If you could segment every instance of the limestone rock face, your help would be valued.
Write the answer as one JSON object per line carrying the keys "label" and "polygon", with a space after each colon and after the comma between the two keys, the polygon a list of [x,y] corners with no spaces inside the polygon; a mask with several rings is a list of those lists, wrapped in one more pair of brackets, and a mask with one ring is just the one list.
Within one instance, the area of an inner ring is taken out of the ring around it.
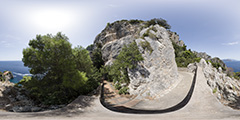
{"label": "limestone rock face", "polygon": [[[221,68],[217,69],[212,66],[211,63],[208,63],[203,59],[202,58],[199,64],[203,69],[203,72],[207,80],[207,84],[210,86],[213,91],[214,95],[215,93],[217,97],[220,101],[224,101],[225,104],[229,104],[238,103],[240,95],[240,81],[237,80],[233,78],[231,78],[224,73],[223,73]],[[236,104],[234,104],[235,106],[233,107],[237,108],[236,107],[240,108],[240,105]]]}
{"label": "limestone rock face", "polygon": [[211,56],[204,52],[199,52],[193,51],[196,55],[198,57],[202,58],[206,60],[210,60],[211,58]]}
{"label": "limestone rock face", "polygon": [[168,31],[169,33],[169,37],[171,41],[179,46],[183,47],[185,44],[182,40],[179,39],[179,36],[176,32]]}
{"label": "limestone rock face", "polygon": [[[133,25],[123,21],[124,22],[116,22],[112,24],[103,30],[96,38],[94,42],[95,45],[100,44],[102,45],[102,55],[104,62],[105,60],[105,65],[111,65],[114,60],[119,54],[123,46],[133,42],[134,41],[137,43],[140,53],[142,53],[142,57],[144,58],[144,61],[139,62],[135,69],[129,69],[128,71],[129,79],[130,77],[129,91],[131,95],[136,95],[144,99],[149,98],[153,99],[158,97],[163,94],[168,90],[178,83],[178,77],[177,66],[175,62],[175,56],[173,47],[171,41],[169,37],[169,32],[164,28],[158,25],[143,28],[143,24],[135,24]],[[141,44],[147,43],[151,49],[147,49]]]}

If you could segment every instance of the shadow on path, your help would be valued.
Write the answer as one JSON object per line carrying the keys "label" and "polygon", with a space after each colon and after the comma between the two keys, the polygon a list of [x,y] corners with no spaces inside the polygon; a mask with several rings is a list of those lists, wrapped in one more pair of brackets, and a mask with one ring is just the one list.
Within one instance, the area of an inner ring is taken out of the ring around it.
{"label": "shadow on path", "polygon": [[139,114],[158,114],[172,112],[178,110],[182,108],[186,105],[187,105],[191,98],[193,93],[196,81],[197,71],[197,64],[196,66],[195,73],[193,79],[191,87],[187,95],[181,102],[174,106],[166,109],[158,110],[149,110],[135,109],[122,106],[114,106],[110,105],[105,102],[104,93],[104,86],[105,84],[103,83],[101,88],[101,92],[100,101],[103,106],[108,109],[112,111],[124,113]]}

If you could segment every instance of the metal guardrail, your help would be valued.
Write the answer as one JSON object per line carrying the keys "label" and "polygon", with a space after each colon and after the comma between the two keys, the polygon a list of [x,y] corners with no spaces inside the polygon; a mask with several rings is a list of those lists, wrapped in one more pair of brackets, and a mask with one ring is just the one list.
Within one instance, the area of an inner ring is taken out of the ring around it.
{"label": "metal guardrail", "polygon": [[160,110],[148,110],[138,109],[130,108],[122,106],[119,106],[115,107],[110,105],[106,103],[105,104],[104,97],[104,82],[101,87],[100,102],[104,107],[112,111],[124,113],[137,114],[158,114],[171,112],[176,111],[182,108],[187,105],[191,98],[193,93],[196,81],[197,74],[197,70],[198,68],[196,64],[195,63],[196,67],[195,72],[193,79],[192,84],[188,93],[184,99],[179,103],[176,105],[172,107]]}

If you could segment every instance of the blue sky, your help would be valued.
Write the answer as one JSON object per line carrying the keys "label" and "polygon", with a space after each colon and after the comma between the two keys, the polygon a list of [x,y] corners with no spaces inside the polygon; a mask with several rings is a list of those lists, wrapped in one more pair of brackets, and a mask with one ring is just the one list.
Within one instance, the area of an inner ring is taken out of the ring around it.
{"label": "blue sky", "polygon": [[222,59],[228,58],[240,60],[240,6],[240,0],[0,0],[0,53],[1,55],[0,60],[22,60],[22,50],[28,46],[29,40],[34,39],[37,34],[46,34],[48,33],[55,34],[60,31],[68,36],[73,46],[81,45],[85,47],[92,44],[97,34],[99,34],[104,28],[108,22],[112,22],[123,19],[136,19],[149,20],[153,18],[165,18],[172,27],[171,30],[177,32],[180,36],[180,37],[190,49],[203,52],[206,52],[212,56],[216,56]]}

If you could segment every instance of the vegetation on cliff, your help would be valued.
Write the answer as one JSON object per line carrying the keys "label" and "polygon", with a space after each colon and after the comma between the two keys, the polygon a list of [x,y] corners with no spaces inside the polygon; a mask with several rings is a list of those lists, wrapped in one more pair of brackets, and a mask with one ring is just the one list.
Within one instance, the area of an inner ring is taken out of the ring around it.
{"label": "vegetation on cliff", "polygon": [[[108,79],[113,81],[114,85],[115,83],[115,88],[119,90],[119,94],[124,94],[129,93],[127,92],[128,88],[127,86],[130,82],[128,74],[128,69],[133,69],[137,67],[137,64],[138,62],[143,60],[143,58],[141,54],[138,49],[138,47],[135,41],[128,45],[126,45],[124,46],[114,62],[113,63],[109,68],[107,68]],[[122,85],[123,84],[125,85]]]}
{"label": "vegetation on cliff", "polygon": [[19,83],[30,92],[31,97],[40,103],[45,104],[51,105],[58,104],[65,104],[70,102],[74,99],[81,94],[86,94],[90,92],[98,86],[99,80],[101,76],[96,68],[94,67],[87,50],[80,46],[73,48],[75,49],[70,48],[72,47],[68,40],[67,36],[61,33],[56,33],[58,34],[54,36],[50,34],[42,36],[41,35],[37,35],[36,39],[30,40],[29,47],[23,50],[23,59],[24,65],[30,68],[30,73],[34,76],[30,77],[26,77]]}
{"label": "vegetation on cliff", "polygon": [[157,24],[165,28],[166,29],[171,29],[171,27],[167,22],[165,19],[161,18],[156,18],[146,21],[136,19],[128,20],[115,21],[114,23],[107,23],[106,29],[108,27],[109,27],[113,26],[115,23],[124,22],[126,22],[133,25],[139,24],[143,23],[141,24],[144,24],[144,27],[150,27],[151,25],[155,25]]}
{"label": "vegetation on cliff", "polygon": [[173,42],[174,43],[172,43],[175,50],[175,60],[177,64],[178,67],[186,67],[191,63],[198,62],[202,59],[198,57],[197,58],[196,54],[195,54],[190,50],[191,49],[187,50],[187,46],[185,45],[182,46],[182,47],[178,45]]}

